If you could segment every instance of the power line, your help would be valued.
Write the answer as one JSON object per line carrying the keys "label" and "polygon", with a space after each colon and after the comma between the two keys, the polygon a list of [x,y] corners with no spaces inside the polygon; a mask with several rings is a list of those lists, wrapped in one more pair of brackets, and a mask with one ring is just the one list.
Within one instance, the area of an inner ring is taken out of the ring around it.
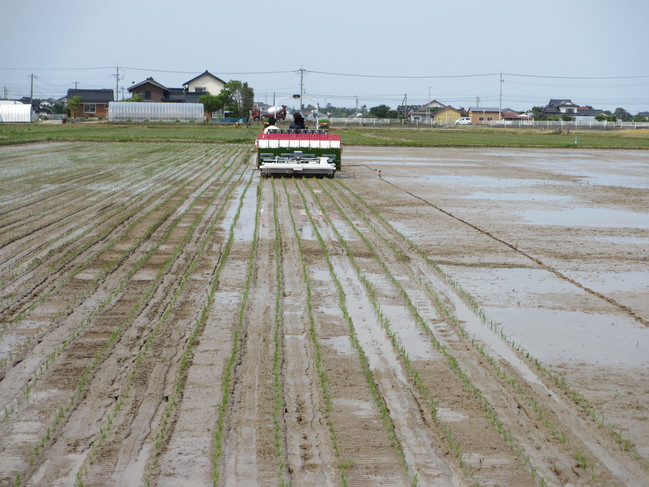
{"label": "power line", "polygon": [[[270,74],[309,73],[332,76],[389,79],[451,79],[485,77],[508,76],[515,77],[545,79],[584,80],[611,80],[634,79],[649,79],[649,75],[598,76],[579,76],[545,75],[521,73],[500,72],[484,73],[472,73],[445,75],[398,75],[355,73],[329,72],[301,68],[298,70],[258,71],[218,72],[222,75],[266,75]],[[33,71],[65,71],[88,70],[112,70],[115,66],[100,66],[98,67],[78,67],[56,68],[28,68],[0,67],[0,70]],[[122,66],[123,69],[163,73],[184,74],[197,74],[197,71],[166,70],[128,66]]]}

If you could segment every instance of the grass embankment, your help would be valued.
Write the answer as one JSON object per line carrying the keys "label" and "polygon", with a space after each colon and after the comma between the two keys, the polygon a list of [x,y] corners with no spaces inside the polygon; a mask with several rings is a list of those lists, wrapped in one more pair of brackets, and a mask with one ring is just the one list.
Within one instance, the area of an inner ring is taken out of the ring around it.
{"label": "grass embankment", "polygon": [[[420,128],[408,127],[333,127],[333,132],[341,134],[343,145],[357,145],[399,147],[525,147],[645,149],[649,148],[649,129],[632,130],[580,131],[573,130],[559,133],[555,130],[527,129],[510,129],[483,127]],[[247,127],[219,126],[210,124],[174,123],[149,123],[133,124],[97,123],[57,124],[37,123],[33,124],[0,124],[0,145],[57,141],[107,141],[128,142],[133,141],[231,143],[253,143],[261,128],[258,123]]]}

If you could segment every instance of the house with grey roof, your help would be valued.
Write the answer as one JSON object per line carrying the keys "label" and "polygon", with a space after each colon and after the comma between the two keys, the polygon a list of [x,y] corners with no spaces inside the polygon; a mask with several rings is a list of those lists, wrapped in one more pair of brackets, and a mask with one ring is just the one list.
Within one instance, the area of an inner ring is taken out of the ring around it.
{"label": "house with grey roof", "polygon": [[210,73],[206,69],[206,71],[192,79],[184,83],[183,86],[186,92],[191,93],[197,92],[203,94],[208,93],[214,95],[218,95],[224,87],[225,82],[216,76]]}
{"label": "house with grey roof", "polygon": [[576,105],[569,99],[551,99],[548,104],[543,109],[542,116],[546,116],[557,115],[562,116],[567,115],[571,117],[580,117],[580,119],[588,118],[594,120],[596,116],[603,113],[610,115],[610,112],[598,109]]}
{"label": "house with grey roof", "polygon": [[477,125],[490,123],[502,120],[502,109],[495,107],[479,107],[470,107],[467,114],[470,119],[473,125]]}
{"label": "house with grey roof", "polygon": [[551,99],[547,105],[543,108],[542,115],[558,115],[569,114],[573,115],[576,114],[580,106],[575,104],[569,99]]}
{"label": "house with grey roof", "polygon": [[71,99],[79,97],[79,106],[75,113],[70,114],[73,117],[82,117],[86,118],[95,117],[102,118],[107,117],[108,111],[108,106],[110,102],[114,101],[114,93],[112,89],[68,89],[65,99],[68,103]]}
{"label": "house with grey roof", "polygon": [[167,87],[150,77],[139,83],[131,85],[127,90],[133,95],[141,95],[143,101],[150,102],[191,103],[197,103],[200,96],[208,93],[214,95],[220,93],[226,83],[206,70],[204,73],[184,83],[182,87]]}
{"label": "house with grey roof", "polygon": [[444,108],[447,106],[435,100],[432,100],[427,103],[417,107],[409,113],[410,122],[415,123],[420,122],[427,123],[431,123],[431,114],[436,111],[442,108]]}

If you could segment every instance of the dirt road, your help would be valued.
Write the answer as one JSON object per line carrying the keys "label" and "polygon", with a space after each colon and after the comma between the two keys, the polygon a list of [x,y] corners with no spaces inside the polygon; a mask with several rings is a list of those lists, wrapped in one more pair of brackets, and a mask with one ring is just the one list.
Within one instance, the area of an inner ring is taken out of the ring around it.
{"label": "dirt road", "polygon": [[335,179],[262,179],[252,168],[250,147],[190,144],[59,144],[0,149],[0,317],[0,485],[64,486],[339,485],[503,485],[649,485],[649,270],[649,156],[644,152],[346,148],[343,169]]}

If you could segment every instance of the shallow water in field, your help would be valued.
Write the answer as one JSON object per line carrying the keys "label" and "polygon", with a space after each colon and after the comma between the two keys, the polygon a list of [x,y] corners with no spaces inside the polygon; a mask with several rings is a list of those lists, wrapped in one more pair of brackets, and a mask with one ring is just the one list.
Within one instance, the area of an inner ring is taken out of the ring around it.
{"label": "shallow water in field", "polygon": [[632,228],[649,229],[649,213],[643,213],[619,210],[607,208],[567,208],[558,210],[546,210],[532,209],[524,210],[520,212],[526,223],[536,225],[550,225],[572,227],[624,228]]}
{"label": "shallow water in field", "polygon": [[611,314],[595,314],[576,311],[567,311],[548,309],[486,308],[487,314],[497,323],[501,324],[506,335],[516,343],[521,344],[534,356],[546,362],[581,362],[606,365],[649,366],[649,335],[644,327],[635,323],[630,319]]}
{"label": "shallow water in field", "polygon": [[543,203],[541,202],[568,202],[573,199],[571,196],[554,194],[540,193],[507,193],[485,192],[475,192],[464,197],[468,199],[482,199],[498,201],[526,201]]}
{"label": "shallow water in field", "polygon": [[[256,196],[254,190],[249,189],[244,196],[244,202],[239,213],[239,216],[234,229],[234,236],[235,240],[240,241],[251,242],[254,237],[255,222],[257,217]],[[221,226],[228,233],[232,224],[239,210],[239,203],[242,195],[243,187],[238,187],[230,198],[232,202],[226,213]],[[261,230],[263,233],[263,225]]]}

